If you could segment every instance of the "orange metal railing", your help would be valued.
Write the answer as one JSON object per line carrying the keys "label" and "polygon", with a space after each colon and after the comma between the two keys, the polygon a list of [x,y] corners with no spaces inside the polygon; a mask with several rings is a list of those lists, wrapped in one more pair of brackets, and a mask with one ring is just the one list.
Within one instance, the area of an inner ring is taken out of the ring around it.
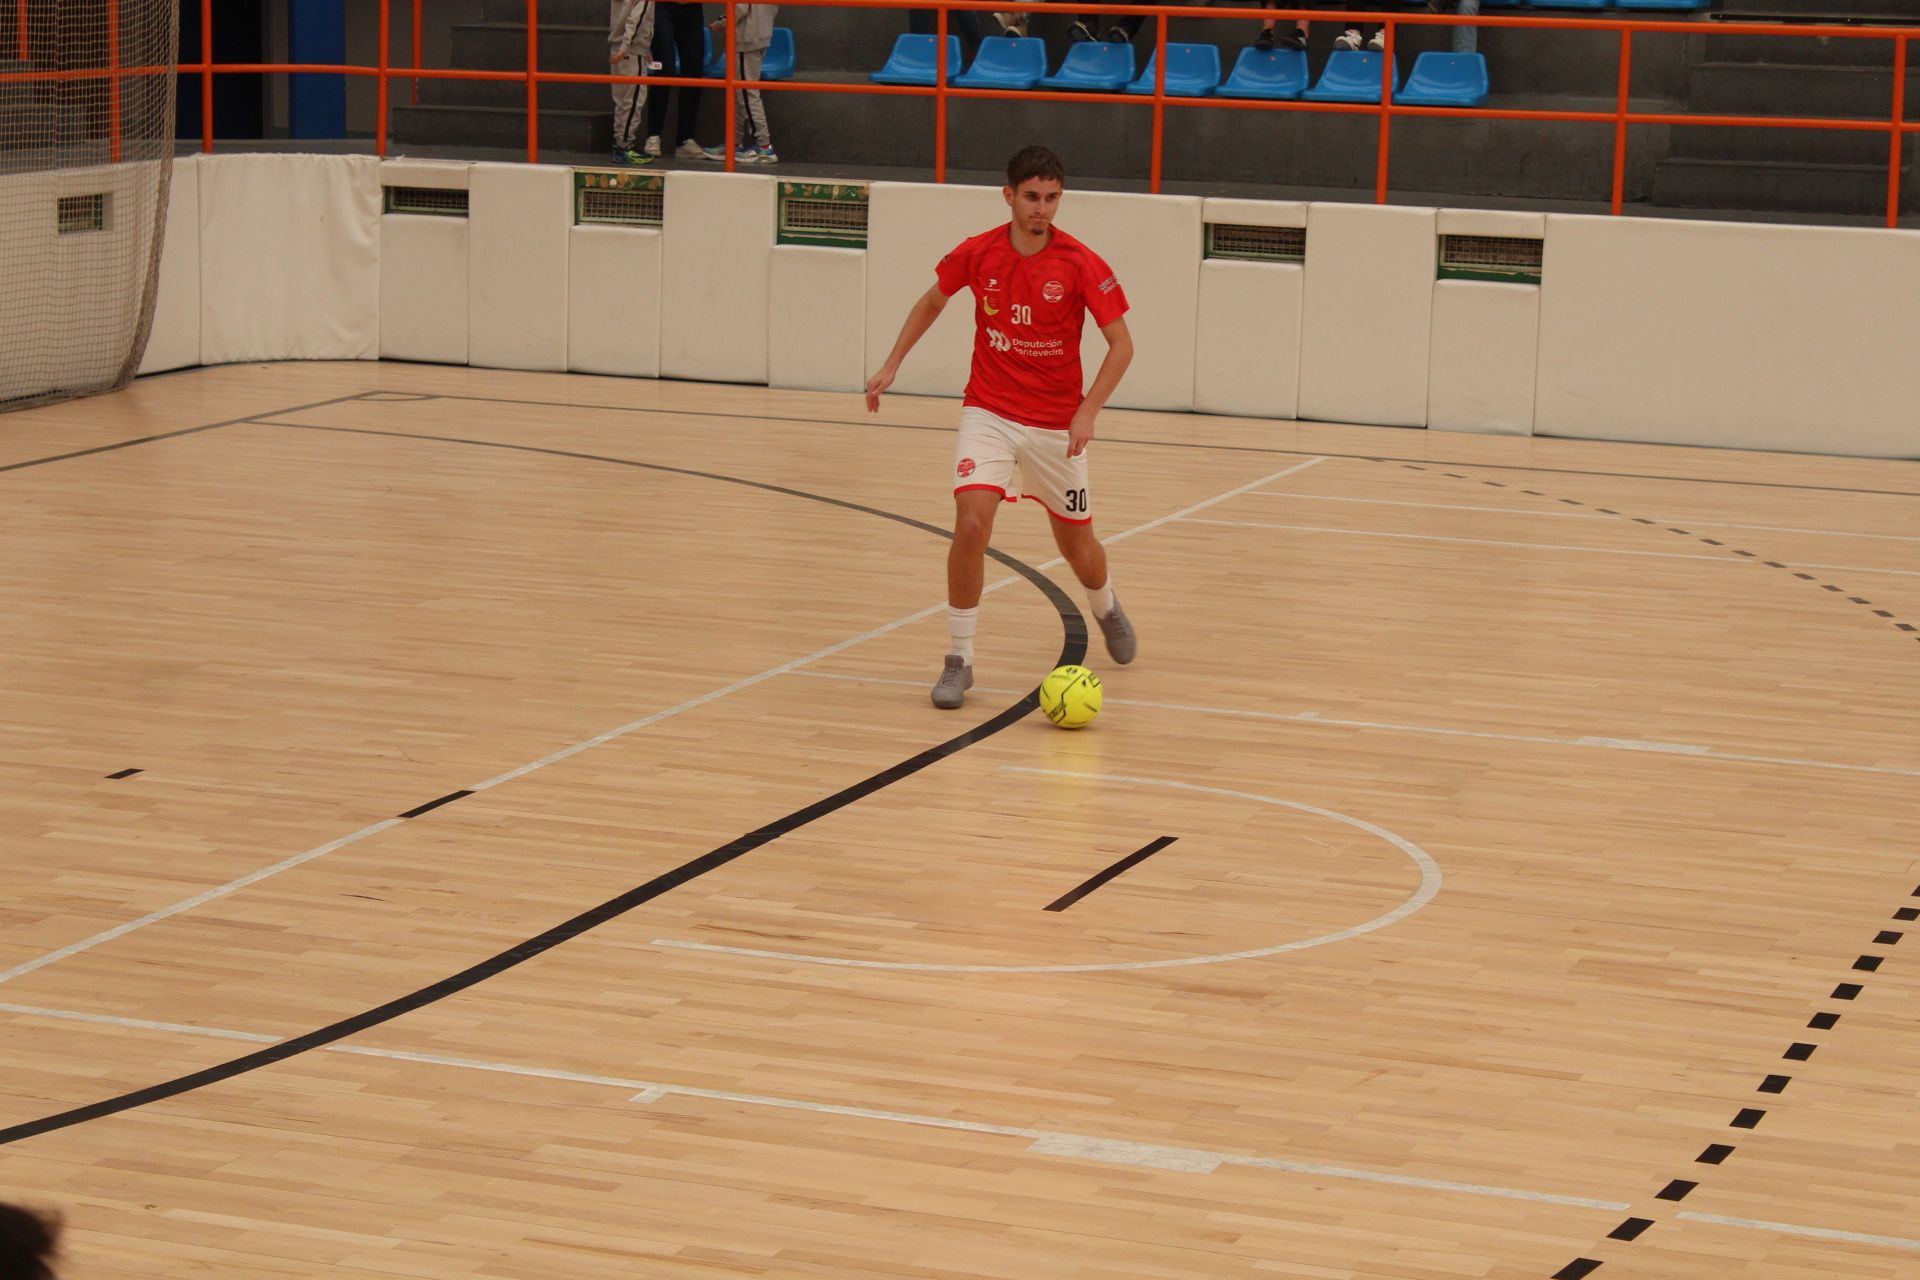
{"label": "orange metal railing", "polygon": [[[177,66],[178,74],[201,77],[202,150],[213,151],[213,79],[216,74],[315,73],[372,76],[376,83],[375,151],[388,153],[389,84],[396,77],[410,80],[416,102],[420,79],[494,80],[525,83],[528,162],[539,160],[539,86],[544,83],[638,84],[718,89],[725,93],[726,169],[733,170],[739,87],[779,93],[832,93],[932,97],[935,109],[934,180],[946,181],[948,103],[956,98],[1071,102],[1100,107],[1134,107],[1152,111],[1149,190],[1162,189],[1165,114],[1169,108],[1371,114],[1379,121],[1374,201],[1387,202],[1394,118],[1421,116],[1610,124],[1615,130],[1610,205],[1616,215],[1623,210],[1629,127],[1638,124],[1813,129],[1885,133],[1889,136],[1886,225],[1898,226],[1904,138],[1920,128],[1904,116],[1908,41],[1920,35],[1920,27],[1870,27],[1808,24],[1740,23],[1739,34],[1765,37],[1892,41],[1894,90],[1888,119],[1723,115],[1633,111],[1629,98],[1634,36],[1644,33],[1707,34],[1699,21],[1478,14],[1474,17],[1400,12],[1349,13],[1308,10],[1083,3],[1075,11],[1113,16],[1140,15],[1155,19],[1155,85],[1150,95],[956,88],[950,82],[946,36],[952,11],[991,12],[1022,0],[781,0],[786,5],[885,10],[936,8],[936,83],[929,86],[742,80],[736,75],[736,27],[731,3],[725,11],[725,76],[622,76],[599,72],[545,72],[538,70],[538,0],[527,0],[526,70],[497,72],[426,68],[422,64],[422,0],[411,0],[412,66],[392,67],[390,41],[393,0],[378,0],[379,49],[377,66],[296,64],[215,64],[211,58],[213,0],[200,0],[201,62]],[[1396,37],[1406,26],[1462,26],[1618,32],[1620,44],[1616,100],[1613,111],[1432,107],[1394,102],[1391,91]],[[1311,20],[1379,24],[1386,35],[1380,99],[1370,104],[1168,96],[1165,91],[1167,26],[1171,17],[1220,21]],[[114,156],[119,157],[119,85],[127,77],[164,73],[169,67],[119,67],[116,3],[110,3],[110,64],[107,68],[0,74],[0,82],[112,79]],[[20,0],[22,58],[26,52],[25,0]]]}

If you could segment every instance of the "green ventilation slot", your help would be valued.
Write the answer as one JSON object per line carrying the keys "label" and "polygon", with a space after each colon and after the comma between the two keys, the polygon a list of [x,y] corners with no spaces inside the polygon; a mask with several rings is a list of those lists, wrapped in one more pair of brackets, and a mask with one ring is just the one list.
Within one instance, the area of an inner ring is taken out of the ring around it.
{"label": "green ventilation slot", "polygon": [[865,249],[868,235],[868,189],[862,184],[782,182],[780,186],[776,240],[778,244]]}

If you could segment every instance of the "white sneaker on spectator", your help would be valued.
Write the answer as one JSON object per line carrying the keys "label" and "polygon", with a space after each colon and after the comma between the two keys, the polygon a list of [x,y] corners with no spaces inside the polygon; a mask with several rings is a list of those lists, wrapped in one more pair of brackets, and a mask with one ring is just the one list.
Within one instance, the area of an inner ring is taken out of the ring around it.
{"label": "white sneaker on spectator", "polygon": [[643,154],[652,157],[658,157],[662,155],[661,141],[659,135],[654,135],[647,137],[642,148]]}
{"label": "white sneaker on spectator", "polygon": [[707,158],[704,150],[698,142],[690,138],[683,141],[674,151],[674,157],[679,159],[698,160]]}
{"label": "white sneaker on spectator", "polygon": [[1364,39],[1362,34],[1357,28],[1348,28],[1333,41],[1335,48],[1350,51],[1358,51],[1363,47]]}
{"label": "white sneaker on spectator", "polygon": [[1385,35],[1384,30],[1376,32],[1369,42],[1367,47],[1372,51],[1383,52],[1385,48]]}

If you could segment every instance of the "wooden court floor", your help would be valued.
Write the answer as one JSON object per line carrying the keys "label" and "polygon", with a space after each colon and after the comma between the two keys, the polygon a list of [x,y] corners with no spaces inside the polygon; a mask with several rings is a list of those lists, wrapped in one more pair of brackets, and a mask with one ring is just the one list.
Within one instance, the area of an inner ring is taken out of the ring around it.
{"label": "wooden court floor", "polygon": [[[1095,447],[1096,514],[1143,651],[1125,670],[1091,649],[1109,701],[1089,730],[1056,731],[1022,702],[1046,670],[1083,652],[1086,609],[1031,503],[1002,513],[969,706],[936,713],[953,403],[891,396],[874,418],[851,396],[396,365],[296,364],[196,370],[0,421],[0,1195],[66,1213],[69,1278],[1068,1280],[1920,1277],[1920,465],[1111,412]],[[1162,847],[1058,911],[1046,908],[1153,843]]]}

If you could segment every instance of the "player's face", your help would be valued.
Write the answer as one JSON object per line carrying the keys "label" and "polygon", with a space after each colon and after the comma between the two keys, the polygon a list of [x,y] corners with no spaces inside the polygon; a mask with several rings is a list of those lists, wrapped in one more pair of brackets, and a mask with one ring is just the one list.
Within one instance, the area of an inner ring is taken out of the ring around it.
{"label": "player's face", "polygon": [[1038,236],[1046,233],[1057,211],[1063,190],[1062,182],[1048,178],[1028,178],[1017,187],[1003,187],[1003,193],[1016,223],[1025,233]]}

